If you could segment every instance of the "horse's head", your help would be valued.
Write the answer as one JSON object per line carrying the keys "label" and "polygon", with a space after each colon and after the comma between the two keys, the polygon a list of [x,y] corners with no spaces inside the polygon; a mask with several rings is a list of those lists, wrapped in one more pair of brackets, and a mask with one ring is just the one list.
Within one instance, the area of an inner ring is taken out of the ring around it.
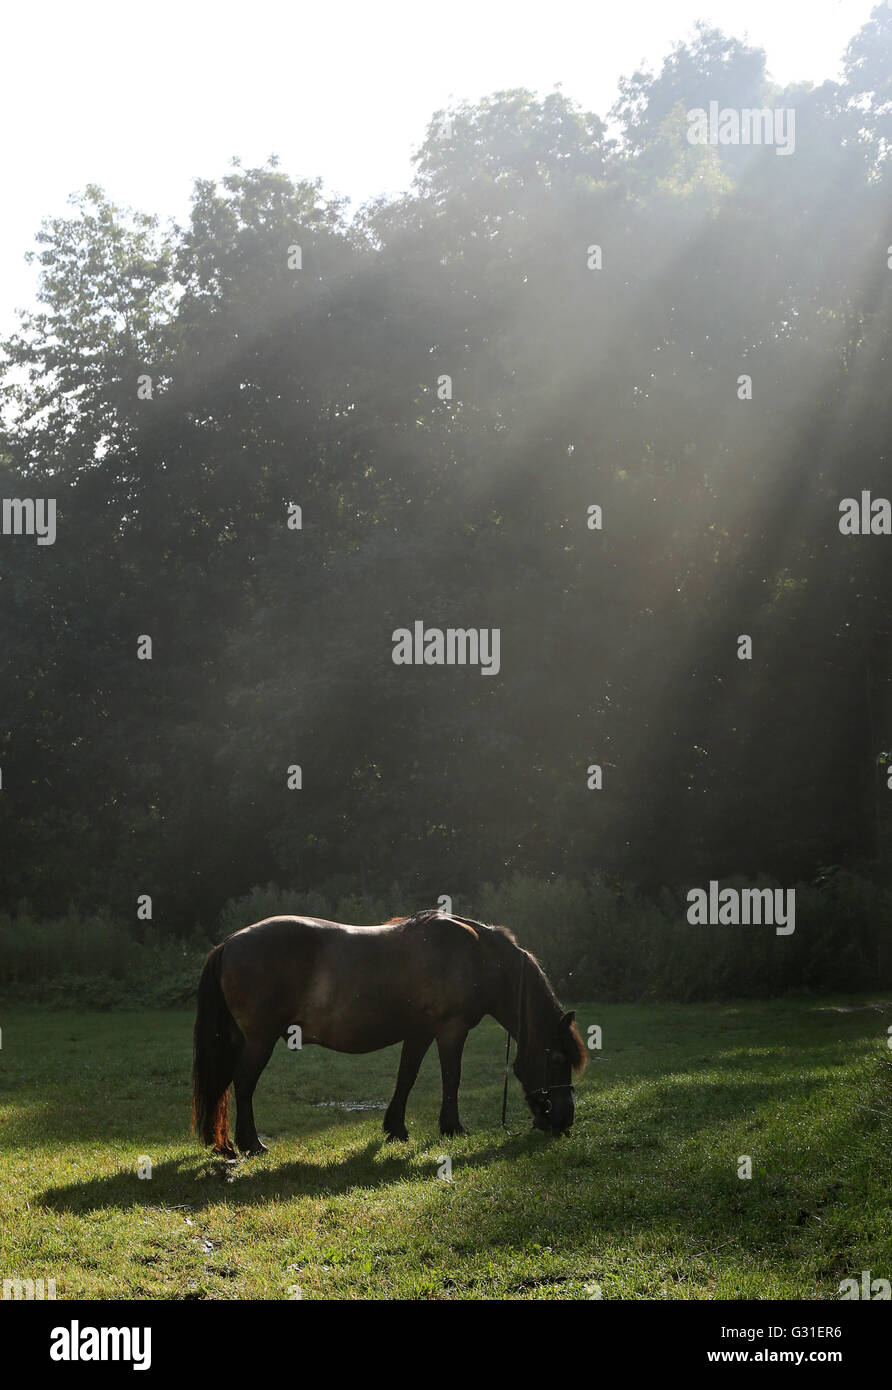
{"label": "horse's head", "polygon": [[513,943],[520,963],[514,1032],[518,1045],[514,1071],[524,1090],[525,1098],[533,1117],[533,1128],[552,1133],[564,1133],[572,1126],[575,1116],[573,1076],[587,1065],[587,1051],[575,1025],[575,1013],[563,1011],[538,961],[529,953]]}
{"label": "horse's head", "polygon": [[533,1128],[551,1133],[564,1133],[572,1126],[575,1116],[573,1077],[587,1065],[588,1052],[576,1027],[574,1013],[563,1011],[541,966],[533,955],[519,946],[513,934],[504,927],[475,924],[497,964],[492,979],[489,1009],[516,1042],[517,1050],[513,1070],[522,1087],[533,1118]]}
{"label": "horse's head", "polygon": [[573,1073],[582,1069],[586,1061],[585,1050],[574,1023],[574,1012],[562,1014],[549,1028],[538,1027],[515,1063],[514,1071],[523,1086],[526,1100],[533,1117],[533,1128],[552,1133],[564,1133],[573,1125],[575,1114]]}

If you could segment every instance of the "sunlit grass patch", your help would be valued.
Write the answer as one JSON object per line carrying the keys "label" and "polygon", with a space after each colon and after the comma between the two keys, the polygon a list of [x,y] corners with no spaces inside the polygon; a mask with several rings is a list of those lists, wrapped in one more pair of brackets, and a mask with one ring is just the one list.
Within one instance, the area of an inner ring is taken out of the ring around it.
{"label": "sunlit grass patch", "polygon": [[[308,1047],[298,1057],[279,1047],[258,1087],[255,1108],[270,1156],[225,1165],[202,1150],[188,1134],[191,1015],[185,1011],[83,1015],[7,1009],[0,1066],[0,1271],[6,1277],[56,1278],[58,1297],[179,1299],[298,1298],[835,1298],[840,1280],[866,1269],[887,1278],[892,1264],[889,1211],[887,1010],[784,1001],[727,1006],[578,1008],[579,1016],[602,1024],[605,1043],[578,1085],[577,1124],[559,1140],[531,1132],[520,1091],[512,1080],[508,1134],[499,1125],[504,1034],[489,1022],[470,1035],[462,1089],[462,1116],[471,1133],[452,1140],[438,1135],[439,1077],[433,1050],[409,1102],[409,1143],[384,1144],[380,1110],[349,1107],[386,1101],[395,1077],[398,1048],[356,1059]],[[737,1176],[744,1156],[751,1160],[752,1177]]]}

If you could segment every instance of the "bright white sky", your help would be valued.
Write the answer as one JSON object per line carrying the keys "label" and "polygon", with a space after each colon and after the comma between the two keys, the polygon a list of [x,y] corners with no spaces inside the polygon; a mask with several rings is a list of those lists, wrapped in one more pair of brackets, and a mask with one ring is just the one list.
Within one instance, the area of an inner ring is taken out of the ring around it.
{"label": "bright white sky", "polygon": [[643,64],[656,67],[676,39],[687,37],[699,17],[766,50],[770,76],[780,83],[837,77],[846,43],[868,18],[875,0],[674,0],[600,0],[381,0],[335,0],[309,5],[297,1],[159,0],[137,5],[118,0],[47,0],[4,8],[0,70],[7,130],[3,154],[6,197],[0,224],[0,332],[14,326],[14,308],[30,302],[36,272],[22,261],[43,216],[65,213],[68,195],[94,181],[117,202],[184,221],[194,177],[222,177],[235,154],[252,166],[277,153],[284,171],[295,177],[322,177],[326,190],[350,196],[354,207],[375,194],[399,192],[412,180],[411,159],[434,109],[520,85],[544,95],[557,84],[577,103],[606,117],[620,76]]}

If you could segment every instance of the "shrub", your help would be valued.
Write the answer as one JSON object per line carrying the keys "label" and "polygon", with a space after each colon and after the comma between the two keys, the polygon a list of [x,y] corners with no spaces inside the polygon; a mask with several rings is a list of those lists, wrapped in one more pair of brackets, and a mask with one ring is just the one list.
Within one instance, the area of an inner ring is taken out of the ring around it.
{"label": "shrub", "polygon": [[[770,926],[690,926],[684,888],[665,888],[652,898],[594,877],[586,884],[561,876],[545,879],[523,874],[481,888],[478,910],[470,896],[456,909],[465,915],[509,927],[522,945],[538,956],[561,998],[632,1002],[644,999],[686,1002],[772,996],[793,992],[850,992],[892,988],[892,893],[861,876],[841,870],[821,885],[796,884],[796,931],[780,938]],[[116,1007],[169,1007],[191,1003],[209,942],[198,936],[187,939],[160,936],[149,929],[140,939],[106,915],[83,917],[74,910],[54,919],[38,920],[25,903],[15,917],[0,914],[0,990],[6,998],[28,999],[53,1006]],[[299,914],[369,925],[410,909],[395,884],[387,904],[337,884],[327,892],[296,893],[269,883],[225,904],[215,940],[270,915]],[[723,880],[722,886],[777,887],[772,881]]]}

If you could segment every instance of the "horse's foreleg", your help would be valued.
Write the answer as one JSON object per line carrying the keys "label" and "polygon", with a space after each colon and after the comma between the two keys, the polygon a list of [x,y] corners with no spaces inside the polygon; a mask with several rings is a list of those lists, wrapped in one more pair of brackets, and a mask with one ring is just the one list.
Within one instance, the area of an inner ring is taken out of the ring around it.
{"label": "horse's foreleg", "polygon": [[258,1136],[253,1113],[253,1095],[258,1079],[268,1062],[276,1040],[269,1043],[259,1043],[253,1040],[247,1041],[239,1059],[235,1072],[234,1085],[237,1109],[236,1128],[236,1144],[243,1153],[258,1154],[269,1152]]}
{"label": "horse's foreleg", "polygon": [[409,1136],[405,1124],[405,1110],[408,1096],[417,1077],[423,1058],[429,1047],[432,1040],[431,1036],[407,1038],[404,1042],[394,1092],[384,1117],[383,1127],[389,1141],[400,1140],[407,1140]]}
{"label": "horse's foreleg", "polygon": [[442,1101],[439,1124],[441,1134],[452,1136],[466,1133],[459,1119],[458,1104],[458,1094],[461,1077],[462,1053],[469,1030],[462,1021],[457,1021],[448,1025],[437,1037],[442,1079]]}

